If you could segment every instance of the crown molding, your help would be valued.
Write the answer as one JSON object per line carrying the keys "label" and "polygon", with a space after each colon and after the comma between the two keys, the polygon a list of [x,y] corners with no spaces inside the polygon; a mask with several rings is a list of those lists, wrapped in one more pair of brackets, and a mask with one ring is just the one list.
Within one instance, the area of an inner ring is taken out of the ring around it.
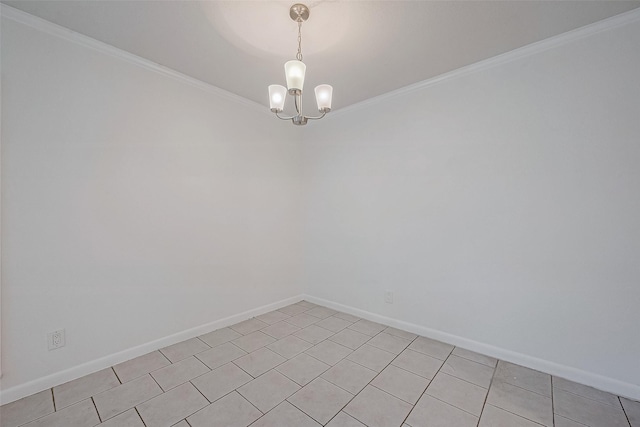
{"label": "crown molding", "polygon": [[[334,117],[368,108],[396,97],[419,91],[443,82],[495,67],[549,50],[599,33],[617,28],[640,20],[640,7],[632,10],[522,47],[454,70],[365,100],[333,111],[327,118]],[[6,5],[0,3],[0,15],[4,17],[66,40],[110,55],[190,85],[227,100],[270,115],[269,110],[263,105],[220,88],[105,43]]]}
{"label": "crown molding", "polygon": [[640,20],[640,7],[615,16],[539,41],[457,69],[371,98],[348,106],[332,112],[331,116],[334,117],[372,107],[396,97],[420,91],[429,87],[481,71],[489,69],[571,43],[605,31],[611,30]]}
{"label": "crown molding", "polygon": [[265,114],[271,114],[267,107],[258,103],[177,71],[90,37],[4,4],[0,4],[0,15],[11,20],[78,45],[89,48],[130,63],[197,88],[225,100],[247,107]]}

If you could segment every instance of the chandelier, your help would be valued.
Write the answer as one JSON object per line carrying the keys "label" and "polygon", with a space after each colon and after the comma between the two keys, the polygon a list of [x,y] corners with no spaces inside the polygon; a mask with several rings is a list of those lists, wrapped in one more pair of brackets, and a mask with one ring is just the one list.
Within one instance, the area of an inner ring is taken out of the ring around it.
{"label": "chandelier", "polygon": [[[303,4],[294,4],[290,9],[290,16],[298,25],[298,49],[295,60],[288,61],[284,64],[287,87],[279,85],[272,85],[268,86],[271,111],[275,113],[277,117],[283,120],[291,120],[294,125],[306,125],[309,120],[315,120],[323,118],[331,109],[332,95],[333,87],[326,84],[319,85],[315,89],[316,100],[318,109],[321,115],[314,117],[304,115],[302,101],[304,79],[305,79],[306,66],[302,61],[301,43],[302,39],[301,32],[302,23],[308,19],[310,14],[309,8]],[[287,92],[293,96],[296,114],[288,117],[279,115],[283,112]]]}

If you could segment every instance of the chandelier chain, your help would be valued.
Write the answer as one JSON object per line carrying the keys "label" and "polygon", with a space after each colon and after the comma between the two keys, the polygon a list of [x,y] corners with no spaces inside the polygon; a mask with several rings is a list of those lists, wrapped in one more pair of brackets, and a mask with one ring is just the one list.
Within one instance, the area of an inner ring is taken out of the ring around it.
{"label": "chandelier chain", "polygon": [[296,55],[296,59],[300,61],[304,60],[303,59],[303,56],[301,50],[301,43],[302,39],[301,32],[302,21],[300,19],[298,22],[298,50]]}

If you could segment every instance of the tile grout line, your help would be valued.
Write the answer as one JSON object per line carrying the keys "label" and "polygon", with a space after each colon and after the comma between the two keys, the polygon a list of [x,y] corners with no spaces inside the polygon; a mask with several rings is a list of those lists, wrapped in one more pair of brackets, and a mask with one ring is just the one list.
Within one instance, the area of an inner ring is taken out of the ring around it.
{"label": "tile grout line", "polygon": [[[351,391],[347,390],[339,385],[333,382],[326,378],[322,378],[322,379],[339,388],[351,394],[353,394]],[[314,380],[317,378],[321,378],[322,376],[323,375],[335,366],[336,365],[334,365],[318,376],[319,377],[314,378]],[[353,395],[356,396],[362,391],[362,389]],[[339,363],[345,360],[346,359],[342,359]],[[369,383],[368,383],[362,388],[366,387]],[[358,366],[363,366],[358,364]],[[373,380],[372,378],[371,382]],[[353,363],[355,363],[354,361]],[[367,369],[369,369],[368,367]],[[375,379],[375,376],[374,377]]]}
{"label": "tile grout line", "polygon": [[[465,360],[471,362],[482,365],[483,366],[489,367],[495,370],[497,367],[497,363],[496,361],[496,365],[493,366],[482,363],[460,355],[458,354],[454,354],[453,351],[450,355],[450,356],[454,356]],[[455,352],[455,348],[461,348],[459,347],[454,346],[454,350]]]}
{"label": "tile grout line", "polygon": [[[152,378],[158,385],[162,391],[163,394],[179,386],[196,378],[198,378],[212,371],[212,369],[202,361],[194,354],[190,356],[175,363],[170,363],[170,364],[148,372],[141,376],[129,381],[129,382],[143,377],[144,375],[148,375],[152,377]],[[195,357],[195,359],[204,365],[209,371],[192,378],[184,382],[177,385],[166,390],[160,385],[152,374],[181,362],[189,358],[190,357]]]}
{"label": "tile grout line", "polygon": [[620,396],[617,396],[617,399],[620,404],[620,405],[630,427],[631,427],[631,423],[628,414],[627,414],[623,404],[622,404]]}
{"label": "tile grout line", "polygon": [[206,351],[211,348],[212,348],[212,347],[201,339],[200,336],[203,336],[201,335],[197,336],[195,338],[204,344],[208,347],[210,347],[206,350],[202,350],[204,351]]}
{"label": "tile grout line", "polygon": [[96,411],[96,413],[100,422],[101,423],[102,423],[102,419],[98,410],[95,402],[93,397],[94,396],[90,397],[90,398]]}
{"label": "tile grout line", "polygon": [[440,369],[446,364],[446,360],[445,363],[443,363],[441,367],[438,371],[438,373],[449,376],[456,379],[472,385],[478,387],[485,389],[488,391],[489,389],[488,387],[484,387],[480,385],[476,384],[462,378],[460,378],[452,374],[445,372],[440,372]]}
{"label": "tile grout line", "polygon": [[[428,378],[416,373],[397,365],[393,365],[393,360],[390,365],[396,368],[411,374],[427,380],[429,381],[429,383],[434,379],[432,378]],[[402,352],[401,353],[397,355],[399,356]],[[439,367],[438,371],[440,369]]]}
{"label": "tile grout line", "polygon": [[[164,394],[165,392],[164,390],[150,372],[146,374],[153,379],[152,380],[158,385],[158,386],[162,392],[161,394]],[[152,399],[147,399],[150,400]],[[154,370],[153,372],[155,372]]]}
{"label": "tile grout line", "polygon": [[[205,398],[210,404],[213,403],[213,402],[208,399],[202,392],[192,381],[195,379],[202,377],[202,376],[208,374],[206,373],[198,377],[192,379],[186,382],[192,383],[191,384],[197,391],[205,397]],[[211,370],[210,372],[212,372]],[[222,397],[224,397],[223,395]]]}
{"label": "tile grout line", "polygon": [[173,362],[166,357],[160,348],[158,351],[161,352],[170,363],[171,364],[157,369],[151,372],[153,372],[165,368],[171,365],[174,365],[185,360],[189,358],[210,350],[214,348],[203,342],[208,348],[205,349],[201,351],[198,351],[180,359]]}
{"label": "tile grout line", "polygon": [[[337,412],[337,413],[332,416],[327,423],[322,423],[316,420],[319,424],[324,425],[328,424],[341,412],[345,409],[348,404],[352,402],[366,386],[370,384],[373,379],[362,388],[358,393],[352,394],[352,396]],[[350,394],[350,392],[337,385],[326,379],[322,378],[325,381]],[[322,376],[317,376],[314,380],[321,377]],[[304,411],[296,406],[297,407],[296,408],[300,409],[303,413]],[[289,403],[295,406],[296,405],[290,402]],[[357,420],[354,416],[353,418],[360,422],[360,420]],[[311,418],[315,420],[312,416]]]}
{"label": "tile grout line", "polygon": [[492,366],[484,363],[479,362],[475,360],[461,356],[457,354],[451,354],[454,356],[465,360],[471,362],[482,365],[483,366],[489,367],[495,370],[497,368],[497,364]]}
{"label": "tile grout line", "polygon": [[159,350],[155,350],[159,353],[170,363],[168,364],[172,364],[171,360],[168,359],[164,354],[165,353],[162,353],[161,349],[157,349]]}
{"label": "tile grout line", "polygon": [[[272,408],[268,411],[263,413],[263,415],[259,418],[251,423],[246,427],[249,427],[257,422],[271,412],[276,408],[286,401],[286,399],[284,400]],[[243,398],[245,397],[241,395]],[[249,400],[247,399],[245,398],[245,400]],[[288,401],[287,403],[289,403]],[[260,412],[262,412],[261,410]]]}
{"label": "tile grout line", "polygon": [[[537,421],[535,421],[522,415],[500,407],[493,404],[489,404],[487,405],[492,406],[498,409],[511,414],[519,418],[521,418],[535,424],[544,427],[546,426]],[[570,420],[575,422],[581,426],[587,427],[589,427],[585,425],[574,420]]]}
{"label": "tile grout line", "polygon": [[[588,400],[597,404],[617,409],[621,409],[618,406],[612,405],[608,403],[585,396],[571,391],[565,390],[559,388],[558,390],[564,393],[570,394],[570,395],[579,397],[579,398],[583,399]],[[609,393],[610,394],[614,396],[619,401],[620,396]],[[620,407],[624,407],[623,406],[620,402]],[[594,389],[600,391],[602,390]],[[552,389],[552,393],[553,395],[553,391]]]}
{"label": "tile grout line", "polygon": [[552,419],[552,425],[555,426],[555,411],[554,386],[553,375],[550,376],[551,388],[551,399]]}
{"label": "tile grout line", "polygon": [[123,384],[122,380],[119,377],[113,366],[111,368],[120,384],[121,385]]}
{"label": "tile grout line", "polygon": [[[23,427],[27,425],[43,419],[56,413],[56,411],[53,412],[45,415],[43,415],[41,416],[29,421],[23,423],[18,425],[17,427]],[[2,420],[0,417],[0,421]]]}
{"label": "tile grout line", "polygon": [[[211,372],[213,370],[209,370],[209,371],[187,380],[172,387],[165,390],[160,386],[161,390],[162,390],[162,394],[166,393],[182,385],[192,381],[193,380],[201,377]],[[155,381],[155,377],[152,376],[152,377]],[[157,381],[155,382],[159,385]]]}
{"label": "tile grout line", "polygon": [[[375,385],[370,383],[369,385],[389,395],[398,399],[399,400],[412,406],[412,410],[415,405],[414,403],[409,402],[398,396]],[[427,387],[428,389],[428,384],[425,388],[425,391]],[[422,396],[422,392],[421,395],[419,396]]]}
{"label": "tile grout line", "polygon": [[[496,361],[496,365],[493,369],[493,372],[489,385],[487,389],[487,393],[485,397],[484,402],[482,406],[482,409],[478,418],[478,422],[477,425],[478,427],[486,406],[487,404],[489,393],[494,380],[497,368],[498,363]],[[455,346],[454,349],[455,351]],[[453,355],[453,350],[452,353]]]}
{"label": "tile grout line", "polygon": [[[363,343],[359,345],[354,349],[338,342],[331,339],[331,338],[340,333],[341,333],[349,328],[344,328],[344,329],[338,332],[333,334],[332,336],[327,338],[327,340],[329,340],[335,343],[351,350],[352,352],[355,351],[361,347],[369,342],[373,337],[363,334],[361,335],[364,335],[369,338]],[[359,333],[359,332],[349,329],[349,331]]]}
{"label": "tile grout line", "polygon": [[[321,362],[331,366],[332,367],[336,365],[342,361],[345,360],[348,355],[342,358],[337,362],[335,364],[331,365],[323,361],[318,358],[313,356],[312,354],[306,353],[306,352],[312,348],[304,351],[303,353]],[[335,344],[340,345],[341,345],[329,339],[327,339],[318,344],[318,345],[325,341],[329,340],[330,341]],[[342,347],[348,348],[352,352],[353,352],[356,350],[351,350],[351,349],[345,346]],[[314,347],[316,346],[311,347],[313,348]]]}
{"label": "tile grout line", "polygon": [[297,381],[292,378],[291,378],[285,373],[278,370],[278,373],[282,374],[284,376],[298,385],[302,388],[304,387],[314,380],[318,378],[326,372],[332,368],[332,366],[329,365],[324,362],[320,361],[305,353],[300,353],[292,358],[287,360],[279,365],[271,369],[276,369],[291,360],[303,354],[312,358],[326,365],[330,366],[330,367],[325,370],[310,381],[303,385],[299,384]]}
{"label": "tile grout line", "polygon": [[[247,355],[241,356],[229,362],[248,375],[253,379],[256,379],[261,376],[265,374],[270,370],[276,368],[274,367],[272,368],[260,375],[256,376],[254,376],[237,364],[236,365],[235,361],[250,354],[252,353],[248,353]],[[280,366],[279,364],[275,367]],[[262,347],[260,349],[264,348],[266,347]]]}
{"label": "tile grout line", "polygon": [[[191,382],[191,380],[186,382],[190,383],[190,384],[202,395],[209,404],[211,404],[215,401],[210,401],[196,385]],[[220,399],[221,399],[231,392],[228,393],[222,396],[218,399],[216,399],[216,401]],[[196,411],[197,412],[205,408],[201,408],[200,410]],[[186,416],[185,419],[186,421]]]}
{"label": "tile grout line", "polygon": [[[209,404],[204,406],[204,407],[197,410],[187,415],[183,418],[178,421],[178,423],[183,420],[189,424],[186,420],[186,418],[191,416],[205,408],[209,406],[211,403],[202,393],[198,388],[189,381],[188,381],[180,385],[183,385],[189,383],[192,387],[196,389],[198,393],[202,395],[206,402],[210,402]],[[165,393],[163,391],[163,393],[159,395],[154,397],[155,398],[160,396]],[[178,387],[179,386],[175,387],[174,388],[174,389]],[[150,398],[148,401],[151,400]]]}
{"label": "tile grout line", "polygon": [[[548,399],[551,399],[551,396],[545,395],[532,390],[530,390],[528,389],[515,384],[512,384],[511,382],[504,380],[504,383],[525,391],[529,392]],[[575,395],[581,397],[583,396]],[[588,399],[591,400],[593,399]],[[607,405],[610,406],[612,405]]]}
{"label": "tile grout line", "polygon": [[[379,347],[373,344],[367,344],[369,345],[380,350],[382,350],[391,353],[395,353],[392,351],[390,351],[384,348]],[[398,354],[402,353],[407,347],[404,347]],[[378,336],[379,334],[375,336],[372,339]]]}
{"label": "tile grout line", "polygon": [[[304,328],[303,330],[297,331],[290,335],[296,336],[297,338],[301,339],[306,342],[314,346],[328,339],[332,336],[336,334],[336,333],[327,330],[328,332],[332,332],[330,336],[319,341],[315,343],[307,340],[307,339],[304,338],[297,335],[296,334],[307,328]],[[313,326],[315,325],[311,325],[309,326]]]}
{"label": "tile grout line", "polygon": [[[479,416],[457,406],[449,402],[447,402],[439,398],[429,394],[427,394],[427,396],[454,408],[455,408],[460,411],[470,415],[476,418],[480,419],[480,416]],[[426,393],[426,389],[425,391],[424,395]],[[521,418],[525,418],[520,416],[519,416]],[[502,408],[498,408],[501,409],[502,411]],[[518,414],[513,414],[516,415]]]}
{"label": "tile grout line", "polygon": [[[296,405],[292,402],[288,400],[291,397],[296,394],[299,390],[289,396],[282,402],[285,402],[285,401],[290,404],[316,422],[322,426],[323,426],[329,423],[337,414],[337,413],[333,416],[330,419],[327,423],[323,423],[304,411],[304,410]],[[355,397],[355,395],[353,395],[353,397],[337,412],[339,413],[347,406]],[[281,401],[277,406],[281,404],[282,403]]]}
{"label": "tile grout line", "polygon": [[139,418],[142,422],[145,427],[146,427],[146,424],[144,420],[139,412],[137,407],[132,408],[135,410],[138,415]]}
{"label": "tile grout line", "polygon": [[[489,390],[491,385],[493,381],[493,377],[495,374],[495,368],[493,368],[493,371],[489,386],[486,387],[482,385],[478,384],[477,384],[466,379],[460,377],[452,373],[444,372],[442,372],[442,374],[447,375],[475,386],[483,388]],[[443,362],[442,367],[448,362],[449,358]],[[484,365],[481,366],[489,367],[490,366]]]}
{"label": "tile grout line", "polygon": [[[256,421],[263,417],[266,413],[261,410],[250,401],[245,396],[241,394],[238,390],[241,386],[233,390],[234,391],[243,399],[246,401],[257,410],[258,410],[258,412],[262,414]],[[229,392],[227,395],[230,394]],[[276,405],[277,406],[280,404]]]}
{"label": "tile grout line", "polygon": [[569,415],[559,415],[577,424],[581,427],[583,426],[586,427],[592,427],[587,425],[583,424],[583,422],[576,420],[572,418],[571,419]]}

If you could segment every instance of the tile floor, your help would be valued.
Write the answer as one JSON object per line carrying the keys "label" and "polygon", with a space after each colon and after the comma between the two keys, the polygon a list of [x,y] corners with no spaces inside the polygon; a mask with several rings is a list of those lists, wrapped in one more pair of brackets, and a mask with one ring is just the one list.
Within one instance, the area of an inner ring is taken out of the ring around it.
{"label": "tile floor", "polygon": [[302,301],[273,312],[165,348],[0,407],[0,424],[4,427],[158,427],[162,426],[193,427],[300,427],[324,425],[330,427],[540,427],[640,427],[640,403],[549,375]]}

